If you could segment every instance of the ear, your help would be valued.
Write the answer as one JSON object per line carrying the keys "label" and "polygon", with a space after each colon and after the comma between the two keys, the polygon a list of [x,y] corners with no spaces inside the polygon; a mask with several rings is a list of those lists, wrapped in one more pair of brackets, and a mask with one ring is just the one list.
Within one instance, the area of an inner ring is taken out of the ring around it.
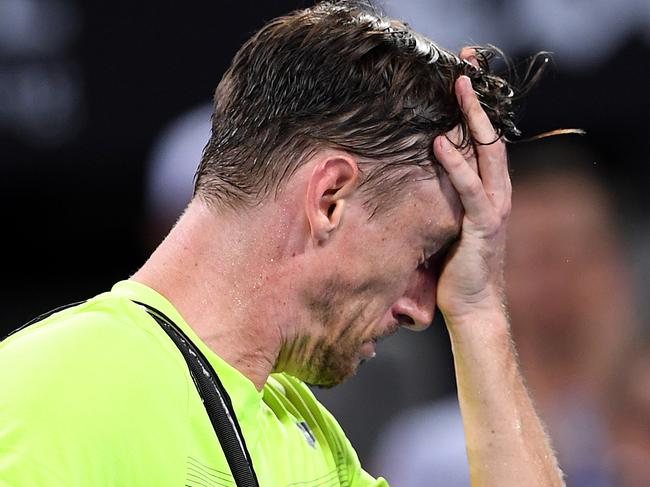
{"label": "ear", "polygon": [[310,176],[306,194],[306,214],[310,227],[311,237],[319,244],[327,240],[333,230],[340,226],[345,210],[346,199],[354,192],[358,184],[359,172],[356,161],[350,155],[338,153],[328,155],[316,164]]}

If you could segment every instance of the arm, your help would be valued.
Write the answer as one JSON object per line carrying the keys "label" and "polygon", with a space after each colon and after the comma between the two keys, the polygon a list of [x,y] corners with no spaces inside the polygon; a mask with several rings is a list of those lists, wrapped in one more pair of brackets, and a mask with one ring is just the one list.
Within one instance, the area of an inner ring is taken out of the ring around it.
{"label": "arm", "polygon": [[[505,248],[506,223],[510,210],[511,187],[508,173],[505,146],[502,140],[490,145],[477,144],[475,153],[469,156],[461,154],[442,135],[434,140],[434,151],[459,195],[465,211],[460,239],[450,252],[441,270],[436,300],[444,316],[451,338],[472,486],[564,486],[550,442],[535,411],[520,372],[511,338],[503,295],[503,260]],[[456,94],[475,141],[492,142],[496,135],[471,86],[470,80],[463,76],[456,81]]]}

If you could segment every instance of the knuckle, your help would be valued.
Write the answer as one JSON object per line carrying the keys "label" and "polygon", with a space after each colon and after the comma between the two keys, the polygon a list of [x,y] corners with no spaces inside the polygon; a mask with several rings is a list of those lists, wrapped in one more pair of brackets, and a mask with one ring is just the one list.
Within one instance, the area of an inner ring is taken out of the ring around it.
{"label": "knuckle", "polygon": [[460,169],[464,162],[464,159],[456,152],[452,152],[447,159],[447,163],[450,168],[457,171]]}
{"label": "knuckle", "polygon": [[488,149],[486,156],[487,156],[492,164],[507,164],[507,154],[505,146],[500,140],[492,144],[486,146]]}
{"label": "knuckle", "polygon": [[512,192],[512,182],[510,178],[511,177],[506,177],[505,184],[506,195],[508,196],[508,199],[510,199]]}
{"label": "knuckle", "polygon": [[487,228],[493,231],[497,230],[501,227],[502,221],[501,215],[495,212],[490,215],[490,217],[486,220],[487,226]]}
{"label": "knuckle", "polygon": [[483,220],[482,225],[482,230],[485,236],[491,238],[498,233],[502,225],[501,218],[495,213],[490,213],[490,215],[486,215]]}
{"label": "knuckle", "polygon": [[502,206],[502,210],[501,211],[503,216],[506,218],[510,215],[512,208],[512,202],[510,198],[506,198]]}
{"label": "knuckle", "polygon": [[486,155],[486,160],[487,164],[493,167],[502,164],[503,159],[502,158],[498,151],[490,150]]}
{"label": "knuckle", "polygon": [[498,141],[494,144],[496,151],[497,156],[498,155],[499,159],[505,161],[503,162],[507,164],[507,151],[505,143],[502,137],[500,137]]}
{"label": "knuckle", "polygon": [[476,195],[478,194],[483,190],[483,186],[479,178],[474,178],[468,182],[466,186],[466,192],[472,195]]}
{"label": "knuckle", "polygon": [[467,104],[467,113],[469,117],[475,119],[481,116],[484,112],[478,101],[475,97],[471,97]]}
{"label": "knuckle", "polygon": [[505,202],[503,206],[500,213],[501,220],[501,224],[506,223],[509,218],[511,210],[511,205],[509,202]]}

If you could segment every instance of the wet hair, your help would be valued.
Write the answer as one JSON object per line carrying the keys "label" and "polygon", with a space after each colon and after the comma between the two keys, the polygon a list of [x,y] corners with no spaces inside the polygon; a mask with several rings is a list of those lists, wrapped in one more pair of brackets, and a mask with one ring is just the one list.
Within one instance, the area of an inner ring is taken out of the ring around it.
{"label": "wet hair", "polygon": [[297,168],[320,149],[331,148],[346,151],[357,159],[362,177],[360,185],[367,194],[366,202],[375,212],[387,192],[394,195],[406,173],[397,169],[407,166],[421,166],[430,169],[433,177],[437,172],[432,145],[434,138],[460,124],[463,135],[461,146],[495,141],[472,141],[463,115],[454,94],[454,82],[461,75],[468,76],[499,137],[519,135],[515,122],[515,103],[522,90],[518,91],[505,79],[491,72],[490,61],[499,51],[490,47],[475,47],[478,68],[414,31],[406,23],[385,17],[370,4],[356,1],[327,2],[271,20],[241,47],[215,91],[211,138],[205,148],[195,179],[195,194],[210,204],[237,208],[254,206],[279,190]]}

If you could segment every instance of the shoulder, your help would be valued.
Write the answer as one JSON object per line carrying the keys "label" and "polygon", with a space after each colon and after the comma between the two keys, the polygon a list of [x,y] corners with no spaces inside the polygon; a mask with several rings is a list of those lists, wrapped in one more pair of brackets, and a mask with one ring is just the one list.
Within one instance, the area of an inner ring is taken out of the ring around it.
{"label": "shoulder", "polygon": [[[71,365],[84,365],[84,368],[97,368],[108,363],[118,367],[128,361],[130,367],[160,357],[167,359],[171,356],[177,363],[184,363],[180,355],[172,353],[175,347],[166,340],[164,333],[140,306],[125,298],[101,295],[97,297],[52,315],[21,330],[0,343],[0,360],[21,363],[25,372],[37,369],[41,373],[47,373],[52,367],[56,369]],[[115,372],[109,368],[106,373]]]}
{"label": "shoulder", "polygon": [[[136,450],[165,444],[158,433],[162,423],[173,438],[183,436],[182,418],[186,416],[190,381],[182,357],[178,357],[155,328],[131,301],[114,298],[97,298],[54,315],[11,336],[0,344],[0,421],[4,426],[0,431],[0,443],[22,454],[14,454],[15,465],[22,465],[21,471],[31,468],[28,459],[38,457],[39,464],[54,471],[64,465],[85,471],[83,458],[97,457],[95,466],[105,465],[118,471],[134,463],[129,458],[143,457]],[[63,479],[71,472],[58,472]]]}
{"label": "shoulder", "polygon": [[55,314],[11,336],[0,344],[0,380],[5,391],[4,398],[28,403],[46,396],[51,403],[61,403],[73,410],[92,400],[98,409],[108,404],[115,408],[122,401],[131,404],[133,398],[155,390],[183,389],[183,397],[187,395],[186,367],[183,358],[156,323],[137,305],[126,298],[100,297]]}

